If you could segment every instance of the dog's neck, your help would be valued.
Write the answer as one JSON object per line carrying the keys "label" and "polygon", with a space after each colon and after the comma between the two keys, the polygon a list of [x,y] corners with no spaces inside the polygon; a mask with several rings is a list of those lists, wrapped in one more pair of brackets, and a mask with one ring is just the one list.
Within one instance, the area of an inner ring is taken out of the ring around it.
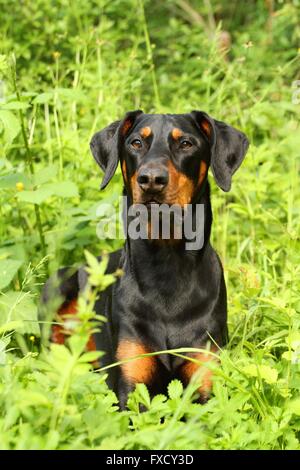
{"label": "dog's neck", "polygon": [[[152,260],[153,263],[158,266],[160,265],[159,259],[178,260],[179,263],[188,264],[196,262],[202,257],[210,238],[212,219],[212,215],[210,199],[210,187],[208,181],[206,181],[202,191],[199,195],[197,200],[192,203],[192,212],[193,224],[197,214],[196,209],[196,204],[203,204],[204,208],[204,224],[203,243],[199,249],[186,249],[186,243],[190,241],[183,237],[181,240],[171,239],[169,240],[133,239],[127,236],[125,244],[125,249],[129,256],[128,257],[133,266],[139,267],[145,258]],[[132,204],[132,200],[125,190],[123,194],[127,196],[127,208],[125,206],[123,214],[125,216],[128,209]]]}

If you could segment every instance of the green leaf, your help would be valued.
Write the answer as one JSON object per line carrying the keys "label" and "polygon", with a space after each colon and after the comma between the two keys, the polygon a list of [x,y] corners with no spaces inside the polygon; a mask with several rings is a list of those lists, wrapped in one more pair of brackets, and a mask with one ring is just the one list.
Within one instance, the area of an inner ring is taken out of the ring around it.
{"label": "green leaf", "polygon": [[48,450],[48,449],[53,450],[57,448],[60,438],[60,433],[56,430],[51,430],[47,433],[46,437],[47,441],[46,439],[45,447],[44,448]]}
{"label": "green leaf", "polygon": [[[45,184],[45,185],[35,190],[29,191],[22,191],[17,194],[17,198],[21,201],[39,205],[52,196],[56,196],[65,198],[70,197],[74,197],[78,196],[78,189],[75,183],[66,181],[65,182]],[[54,169],[47,173],[41,175],[45,178],[51,178],[54,173]]]}
{"label": "green leaf", "polygon": [[4,138],[7,144],[11,144],[15,138],[16,138],[19,133],[21,128],[20,125],[18,118],[10,111],[6,110],[0,110],[0,121],[2,122],[4,129]]}
{"label": "green leaf", "polygon": [[1,109],[6,110],[20,110],[20,109],[24,110],[28,108],[30,106],[29,103],[22,102],[18,101],[12,101],[5,104],[1,104]]}
{"label": "green leaf", "polygon": [[54,195],[65,198],[72,197],[77,197],[78,195],[78,189],[77,185],[73,182],[69,181],[64,181],[57,183],[53,183],[45,185],[44,188],[51,190]]}
{"label": "green leaf", "polygon": [[45,356],[45,361],[50,364],[53,369],[59,373],[63,370],[67,368],[70,364],[74,362],[73,357],[68,348],[64,345],[53,343],[52,342],[50,346],[50,350]]}
{"label": "green leaf", "polygon": [[183,387],[181,382],[179,380],[175,379],[170,382],[168,386],[168,394],[171,399],[179,399],[182,395],[183,391]]}
{"label": "green leaf", "polygon": [[86,250],[84,251],[89,267],[85,268],[89,275],[89,282],[92,286],[96,286],[100,288],[100,290],[104,290],[115,281],[115,276],[110,274],[105,274],[108,262],[108,256],[104,255],[100,261],[94,256]]}
{"label": "green leaf", "polygon": [[3,289],[8,286],[16,274],[23,262],[19,260],[3,259],[5,260],[0,260],[0,289]]}
{"label": "green leaf", "polygon": [[45,183],[53,178],[57,175],[57,166],[55,165],[47,165],[46,168],[44,168],[35,173],[34,180],[36,185],[41,185]]}
{"label": "green leaf", "polygon": [[5,338],[0,338],[0,365],[2,365],[6,364],[6,349],[8,345],[10,342],[11,338],[9,337],[3,337]]}
{"label": "green leaf", "polygon": [[83,99],[85,97],[84,93],[80,89],[72,88],[64,88],[60,87],[62,88],[57,88],[55,91],[58,95],[60,99],[68,101],[71,101]]}
{"label": "green leaf", "polygon": [[83,363],[89,363],[95,361],[100,357],[106,354],[100,351],[90,351],[81,355],[78,361],[78,362]]}
{"label": "green leaf", "polygon": [[287,405],[287,409],[294,414],[298,416],[300,416],[300,398],[297,398],[297,399],[290,401]]}
{"label": "green leaf", "polygon": [[253,377],[259,377],[259,376],[269,384],[273,384],[277,382],[278,376],[278,371],[275,369],[267,365],[259,365],[251,364],[242,368],[243,372],[247,375]]}
{"label": "green leaf", "polygon": [[151,408],[150,407],[151,402],[149,392],[145,384],[143,383],[138,383],[136,386],[136,393],[138,394],[140,403],[144,404],[147,408]]}
{"label": "green leaf", "polygon": [[11,321],[1,326],[0,327],[0,334],[3,334],[7,332],[19,329],[21,326],[22,328],[22,322],[20,321]]}
{"label": "green leaf", "polygon": [[18,393],[17,401],[24,407],[29,406],[33,406],[35,407],[40,405],[43,406],[51,406],[51,403],[45,394],[39,391],[22,389],[24,390],[20,390],[19,395]]}
{"label": "green leaf", "polygon": [[272,298],[260,297],[256,298],[262,302],[272,306],[273,307],[280,309],[284,309],[286,305],[286,301],[284,299],[277,297],[277,299],[274,295]]}
{"label": "green leaf", "polygon": [[[97,257],[96,257],[87,250],[85,250],[84,253],[88,264],[90,268],[95,269],[93,270],[98,270],[99,264]],[[105,264],[105,269],[106,269],[108,262],[108,257],[104,257],[103,260],[105,260],[106,266]]]}
{"label": "green leaf", "polygon": [[300,345],[300,332],[298,331],[291,331],[289,335],[287,336],[286,341],[286,342],[291,348],[292,349],[296,351],[299,349]]}
{"label": "green leaf", "polygon": [[74,334],[76,335],[71,336],[68,342],[69,342],[70,348],[72,352],[72,354],[79,357],[83,352],[88,341],[88,335],[81,336]]}
{"label": "green leaf", "polygon": [[23,334],[33,334],[39,336],[40,332],[37,315],[37,307],[28,293],[10,291],[0,296],[0,326],[9,324],[11,321],[21,322],[21,325],[14,325],[16,331]]}
{"label": "green leaf", "polygon": [[51,196],[53,195],[53,191],[49,188],[43,187],[40,188],[35,190],[29,191],[22,191],[16,194],[17,197],[20,201],[39,205]]}
{"label": "green leaf", "polygon": [[291,361],[293,360],[295,356],[295,352],[293,351],[285,351],[282,355],[281,357],[286,360],[290,362]]}
{"label": "green leaf", "polygon": [[7,56],[3,54],[0,54],[0,71],[3,72],[7,72],[8,68],[9,70],[9,65]]}
{"label": "green leaf", "polygon": [[33,101],[34,104],[41,104],[48,103],[52,101],[54,96],[54,94],[51,90],[51,92],[48,92],[42,93],[36,96]]}
{"label": "green leaf", "polygon": [[7,189],[16,188],[16,184],[20,182],[24,184],[25,188],[27,185],[27,187],[31,185],[31,180],[25,174],[21,173],[13,173],[15,174],[10,174],[0,177],[0,189]]}
{"label": "green leaf", "polygon": [[126,437],[107,437],[102,440],[100,446],[96,448],[98,449],[96,450],[118,450],[125,449],[126,447],[126,441],[127,443]]}

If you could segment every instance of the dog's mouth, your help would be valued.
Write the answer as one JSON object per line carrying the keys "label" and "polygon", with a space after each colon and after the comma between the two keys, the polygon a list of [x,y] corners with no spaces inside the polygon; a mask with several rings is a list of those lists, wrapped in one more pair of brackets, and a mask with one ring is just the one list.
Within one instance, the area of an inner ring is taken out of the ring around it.
{"label": "dog's mouth", "polygon": [[158,206],[164,203],[165,202],[159,199],[160,198],[155,198],[151,196],[152,197],[144,198],[138,203],[144,205],[148,208],[149,208],[153,207]]}
{"label": "dog's mouth", "polygon": [[146,201],[145,200],[144,205],[146,205],[147,207],[151,207],[150,208],[161,204],[161,202],[157,200],[153,199],[151,199]]}
{"label": "dog's mouth", "polygon": [[166,208],[169,207],[169,208],[175,205],[176,206],[181,206],[177,203],[176,203],[166,200],[164,200],[156,198],[149,198],[147,199],[143,199],[135,201],[134,204],[142,205],[146,207],[148,210],[155,209],[153,210],[158,209],[162,206]]}

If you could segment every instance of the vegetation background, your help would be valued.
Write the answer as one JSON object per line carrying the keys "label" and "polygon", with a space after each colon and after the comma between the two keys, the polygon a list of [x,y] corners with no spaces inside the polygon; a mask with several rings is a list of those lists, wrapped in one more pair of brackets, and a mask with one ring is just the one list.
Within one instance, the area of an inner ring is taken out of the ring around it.
{"label": "vegetation background", "polygon": [[[287,1],[159,0],[19,1],[0,0],[0,214],[0,449],[300,449],[300,427],[300,286],[299,205],[300,199],[299,164],[300,135],[299,128],[300,92],[299,72],[300,0]],[[250,149],[229,194],[223,193],[212,183],[214,221],[213,242],[223,261],[228,289],[230,344],[221,354],[221,363],[215,372],[214,393],[210,401],[202,406],[192,402],[194,384],[184,391],[179,381],[172,381],[166,396],[160,395],[150,400],[146,387],[140,384],[129,400],[127,412],[118,413],[116,396],[106,388],[105,375],[93,372],[89,363],[100,354],[85,354],[84,347],[93,324],[92,297],[81,299],[80,311],[82,325],[74,327],[74,334],[67,346],[47,345],[47,338],[41,339],[37,311],[40,290],[48,274],[63,265],[79,265],[87,258],[95,284],[99,291],[114,279],[103,275],[105,261],[99,265],[92,257],[119,247],[121,241],[99,240],[96,236],[96,208],[100,201],[118,202],[121,186],[120,171],[103,193],[98,192],[101,176],[91,156],[88,144],[93,133],[136,107],[148,112],[187,112],[198,108],[243,130],[251,140]],[[145,404],[146,412],[139,413],[139,403]]]}

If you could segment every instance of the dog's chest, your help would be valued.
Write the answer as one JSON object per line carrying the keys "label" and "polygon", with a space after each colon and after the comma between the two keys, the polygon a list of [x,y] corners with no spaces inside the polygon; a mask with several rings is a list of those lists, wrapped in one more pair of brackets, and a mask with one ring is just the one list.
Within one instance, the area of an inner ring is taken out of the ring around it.
{"label": "dog's chest", "polygon": [[[162,263],[139,259],[139,265],[143,268],[137,271],[127,264],[123,266],[124,274],[113,287],[112,303],[111,308],[112,315],[113,335],[115,339],[115,348],[124,339],[128,339],[134,343],[141,343],[147,351],[161,351],[180,348],[205,347],[209,335],[217,337],[222,329],[222,323],[226,317],[226,301],[222,312],[219,311],[220,287],[222,283],[222,271],[215,253],[211,249],[202,258],[185,263]],[[177,369],[179,362],[183,360],[169,354],[161,354],[158,359],[171,372]]]}
{"label": "dog's chest", "polygon": [[158,350],[177,348],[185,344],[191,345],[205,327],[205,319],[201,322],[201,317],[205,318],[205,311],[208,293],[206,288],[201,285],[201,278],[197,269],[183,269],[179,270],[177,266],[161,266],[143,277],[139,277],[127,272],[120,280],[116,289],[114,297],[115,305],[113,309],[116,314],[114,320],[116,328],[120,331],[122,336],[134,336],[138,338],[143,338]]}

